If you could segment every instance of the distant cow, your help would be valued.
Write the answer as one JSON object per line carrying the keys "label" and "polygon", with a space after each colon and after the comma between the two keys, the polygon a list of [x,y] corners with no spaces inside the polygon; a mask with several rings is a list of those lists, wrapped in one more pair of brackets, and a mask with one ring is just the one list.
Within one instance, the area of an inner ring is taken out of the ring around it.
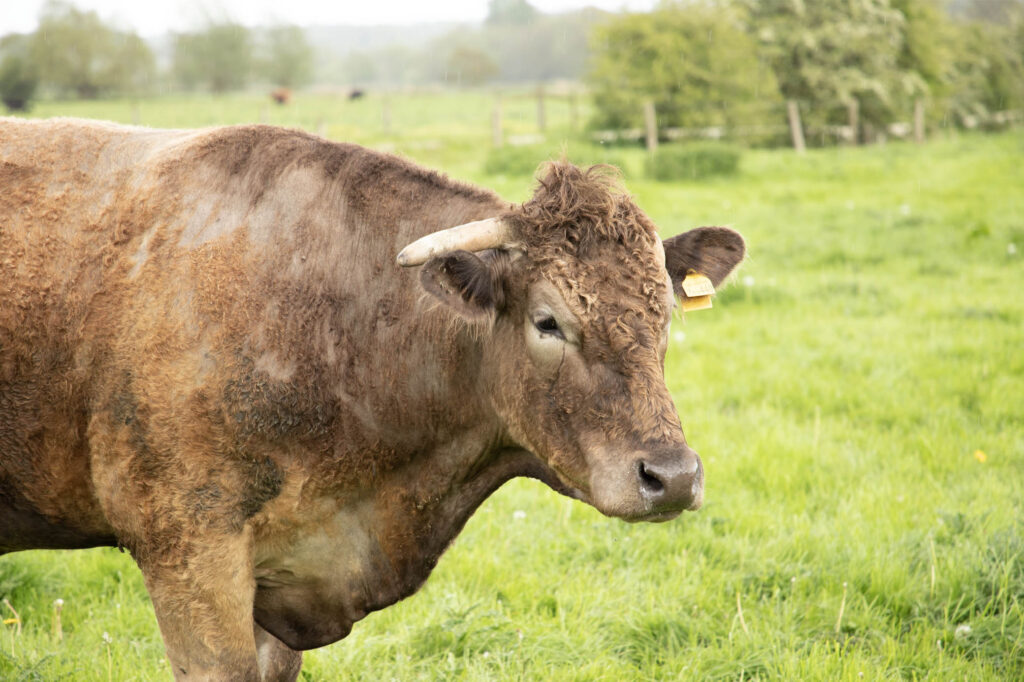
{"label": "distant cow", "polygon": [[290,89],[286,88],[279,88],[272,91],[270,94],[271,99],[276,103],[280,105],[285,105],[290,102],[292,94]]}
{"label": "distant cow", "polygon": [[526,475],[624,520],[663,521],[702,504],[704,475],[699,458],[686,442],[662,373],[670,319],[683,276],[695,270],[719,284],[744,256],[743,240],[728,228],[700,228],[661,242],[654,225],[603,169],[551,163],[531,199],[519,205],[386,154],[264,125],[193,131],[161,131],[85,121],[0,121],[0,550],[125,546],[144,574],[174,673],[180,679],[295,679],[302,651],[344,638],[355,621],[416,591],[477,506],[507,480]]}
{"label": "distant cow", "polygon": [[353,101],[364,97],[365,93],[362,89],[355,88],[350,91],[348,95],[348,99]]}

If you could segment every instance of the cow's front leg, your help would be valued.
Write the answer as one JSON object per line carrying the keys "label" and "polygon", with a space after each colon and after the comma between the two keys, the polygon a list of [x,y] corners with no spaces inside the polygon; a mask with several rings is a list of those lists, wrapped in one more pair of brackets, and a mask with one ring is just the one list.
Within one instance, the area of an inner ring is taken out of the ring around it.
{"label": "cow's front leg", "polygon": [[258,662],[262,681],[267,682],[294,682],[298,677],[302,663],[302,652],[292,649],[262,628],[257,623],[254,628]]}
{"label": "cow's front leg", "polygon": [[176,543],[173,552],[164,548],[138,552],[138,562],[143,573],[176,680],[260,680],[260,674],[252,613],[255,584],[252,573],[250,532],[244,530],[232,535],[217,534]]}

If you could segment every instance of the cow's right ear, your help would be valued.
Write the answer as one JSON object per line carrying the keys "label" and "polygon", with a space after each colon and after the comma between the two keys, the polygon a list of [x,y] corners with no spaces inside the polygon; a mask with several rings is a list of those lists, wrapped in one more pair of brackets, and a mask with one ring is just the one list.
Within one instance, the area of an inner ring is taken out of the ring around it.
{"label": "cow's right ear", "polygon": [[473,253],[461,249],[436,256],[427,261],[422,267],[420,275],[420,282],[425,291],[452,308],[462,316],[472,320],[491,315],[499,306],[501,291],[500,283],[496,281],[491,267],[483,260]]}

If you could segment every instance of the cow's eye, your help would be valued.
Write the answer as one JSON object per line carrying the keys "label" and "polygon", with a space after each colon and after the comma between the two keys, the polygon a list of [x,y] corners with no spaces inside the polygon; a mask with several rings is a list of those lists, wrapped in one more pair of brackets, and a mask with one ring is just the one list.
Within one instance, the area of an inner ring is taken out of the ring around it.
{"label": "cow's eye", "polygon": [[536,328],[543,334],[551,335],[561,339],[565,338],[563,333],[559,327],[557,321],[551,316],[546,316],[534,322]]}

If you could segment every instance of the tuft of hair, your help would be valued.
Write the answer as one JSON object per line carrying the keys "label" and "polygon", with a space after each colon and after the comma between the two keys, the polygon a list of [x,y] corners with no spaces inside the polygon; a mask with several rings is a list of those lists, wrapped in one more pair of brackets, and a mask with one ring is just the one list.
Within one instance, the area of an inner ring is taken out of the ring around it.
{"label": "tuft of hair", "polygon": [[582,169],[565,160],[548,163],[531,199],[514,208],[504,217],[516,230],[518,238],[529,247],[555,247],[578,253],[587,251],[592,243],[611,242],[627,246],[657,238],[656,226],[635,204],[621,183],[621,173],[613,166],[602,164]]}

